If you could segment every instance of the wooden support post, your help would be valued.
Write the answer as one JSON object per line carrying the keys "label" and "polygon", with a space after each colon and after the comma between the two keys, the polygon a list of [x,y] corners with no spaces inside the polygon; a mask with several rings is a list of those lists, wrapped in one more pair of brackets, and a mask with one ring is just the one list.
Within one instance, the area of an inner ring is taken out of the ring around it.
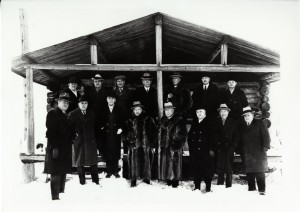
{"label": "wooden support post", "polygon": [[[162,63],[162,16],[159,14],[155,16],[155,27],[156,45],[156,63],[159,67]],[[159,70],[157,72],[157,90],[158,104],[159,116],[159,120],[163,115],[163,79],[162,72],[163,71]]]}
{"label": "wooden support post", "polygon": [[227,65],[227,61],[228,49],[228,45],[226,44],[222,44],[221,47],[221,64],[225,66]]}
{"label": "wooden support post", "polygon": [[91,64],[94,65],[98,64],[98,60],[97,49],[97,45],[90,45],[91,55]]}
{"label": "wooden support post", "polygon": [[[25,95],[24,108],[24,138],[22,146],[25,146],[24,153],[29,155],[34,153],[34,121],[33,98],[33,71],[31,67],[26,68],[26,78],[24,81],[24,97]],[[27,32],[27,28],[24,10],[20,9],[19,11],[21,34],[22,55],[25,55],[28,51]],[[22,168],[23,176],[25,184],[31,182],[35,179],[35,168],[33,163],[23,163]]]}

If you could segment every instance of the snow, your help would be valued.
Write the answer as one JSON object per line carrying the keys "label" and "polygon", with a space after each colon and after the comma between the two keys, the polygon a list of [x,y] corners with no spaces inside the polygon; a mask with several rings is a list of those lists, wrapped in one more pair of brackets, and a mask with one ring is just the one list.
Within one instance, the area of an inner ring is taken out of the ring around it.
{"label": "snow", "polygon": [[201,187],[201,191],[192,191],[194,185],[192,181],[187,181],[181,182],[178,188],[169,187],[165,183],[156,181],[151,181],[151,186],[139,180],[136,188],[130,188],[130,182],[123,178],[105,178],[106,173],[99,173],[100,185],[93,184],[90,177],[91,176],[87,175],[87,184],[79,185],[78,175],[68,174],[66,184],[65,193],[60,194],[60,201],[52,201],[50,191],[50,182],[46,183],[46,175],[42,173],[43,163],[37,163],[35,168],[37,180],[28,184],[24,184],[20,183],[11,197],[12,199],[2,207],[8,211],[41,211],[66,210],[79,211],[88,209],[97,209],[102,210],[106,208],[110,211],[115,211],[140,210],[141,206],[145,210],[157,211],[166,210],[184,211],[190,208],[195,209],[210,209],[210,211],[218,211],[219,208],[223,211],[252,211],[256,208],[259,211],[278,211],[282,210],[287,211],[288,205],[281,204],[284,185],[281,169],[276,167],[272,173],[266,173],[266,179],[267,187],[265,196],[261,196],[257,191],[251,192],[247,191],[247,185],[244,179],[240,179],[238,174],[233,176],[233,185],[230,189],[224,186],[216,185],[216,178],[212,183],[212,192],[205,193],[205,185],[202,181]]}

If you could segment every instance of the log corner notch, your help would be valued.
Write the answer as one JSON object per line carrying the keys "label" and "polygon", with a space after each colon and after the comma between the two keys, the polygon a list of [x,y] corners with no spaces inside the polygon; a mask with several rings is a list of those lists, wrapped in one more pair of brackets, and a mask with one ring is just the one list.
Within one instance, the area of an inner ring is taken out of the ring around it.
{"label": "log corner notch", "polygon": [[88,35],[87,38],[90,45],[91,59],[91,64],[93,65],[97,65],[98,63],[98,55],[102,63],[108,63],[108,61],[106,55],[105,55],[102,47],[100,43],[96,37],[92,34],[90,35]]}
{"label": "log corner notch", "polygon": [[221,64],[223,65],[227,65],[228,46],[228,42],[230,41],[230,36],[228,35],[224,35],[222,39],[218,45],[214,50],[210,57],[209,57],[207,61],[208,64],[212,63],[219,54],[221,51]]}
{"label": "log corner notch", "polygon": [[[158,13],[155,17],[155,33],[156,51],[156,64],[157,66],[161,66],[162,64],[162,15]],[[163,79],[162,72],[163,71],[159,70],[157,72],[157,92],[158,102],[159,120],[163,115]]]}

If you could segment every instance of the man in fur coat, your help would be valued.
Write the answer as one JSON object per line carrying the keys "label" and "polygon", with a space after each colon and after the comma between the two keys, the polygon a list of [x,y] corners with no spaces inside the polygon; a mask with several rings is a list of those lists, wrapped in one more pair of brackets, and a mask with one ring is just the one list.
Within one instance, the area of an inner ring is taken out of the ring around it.
{"label": "man in fur coat", "polygon": [[79,91],[77,91],[78,86],[79,84],[79,80],[75,77],[73,76],[72,78],[71,76],[68,82],[68,87],[67,92],[69,93],[70,97],[71,103],[69,103],[69,106],[67,110],[67,113],[69,113],[77,108],[78,101],[81,95]]}
{"label": "man in fur coat", "polygon": [[255,179],[257,183],[258,190],[261,195],[265,195],[265,189],[266,185],[265,180],[265,173],[268,169],[267,155],[266,153],[270,147],[270,137],[269,132],[264,122],[260,119],[254,119],[254,112],[249,106],[244,108],[243,107],[243,112],[244,122],[241,127],[242,151],[243,160],[247,177],[248,185],[248,191],[256,191]]}
{"label": "man in fur coat", "polygon": [[214,172],[213,166],[214,162],[214,155],[215,157],[213,146],[212,131],[212,127],[211,122],[206,115],[206,111],[204,106],[199,105],[194,107],[195,109],[196,117],[193,122],[191,126],[190,130],[188,134],[188,143],[190,155],[190,165],[191,174],[193,177],[195,186],[194,190],[201,190],[201,181],[204,180],[206,187],[206,192],[211,192],[211,183]]}
{"label": "man in fur coat", "polygon": [[125,128],[123,134],[122,132],[123,141],[127,143],[129,148],[128,155],[128,161],[129,173],[128,175],[131,181],[131,187],[135,187],[138,179],[142,179],[144,183],[150,184],[151,174],[151,160],[150,155],[153,151],[157,141],[157,131],[154,119],[146,114],[143,109],[143,105],[138,101],[134,101],[132,108],[132,115],[126,123]]}
{"label": "man in fur coat", "polygon": [[106,165],[107,173],[106,177],[109,178],[113,175],[117,178],[121,177],[118,173],[118,162],[120,158],[121,154],[121,134],[123,130],[125,120],[124,119],[124,114],[121,108],[116,105],[116,94],[112,91],[107,91],[107,103],[102,109],[100,115],[100,122],[101,130],[104,136],[104,157],[106,161]]}
{"label": "man in fur coat", "polygon": [[185,118],[186,118],[188,114],[188,112],[192,106],[193,102],[190,93],[189,89],[183,84],[182,80],[183,76],[180,73],[176,72],[172,74],[171,73],[170,77],[172,80],[172,85],[166,86],[166,88],[164,92],[164,98],[166,102],[172,102],[172,103],[176,108],[176,113],[182,114],[181,115]]}
{"label": "man in fur coat", "polygon": [[97,156],[97,144],[95,136],[95,116],[92,110],[88,110],[88,101],[87,96],[84,95],[79,98],[78,108],[70,113],[69,116],[73,129],[75,130],[76,136],[74,140],[74,144],[75,164],[77,167],[79,178],[80,184],[84,185],[86,182],[84,166],[90,166],[90,170],[93,183],[99,184],[99,180],[97,168],[98,159]]}
{"label": "man in fur coat", "polygon": [[217,120],[214,129],[215,129],[214,136],[214,140],[216,151],[216,170],[218,174],[218,178],[217,185],[224,185],[224,174],[226,174],[226,188],[231,187],[232,185],[233,160],[234,156],[234,152],[238,145],[239,139],[238,128],[236,120],[229,116],[230,110],[226,104],[221,104],[218,110],[220,116]]}
{"label": "man in fur coat", "polygon": [[182,176],[182,161],[183,147],[186,141],[187,135],[186,123],[182,116],[173,112],[175,112],[175,106],[170,102],[164,104],[164,110],[165,116],[162,117],[161,122],[159,129],[158,142],[158,180],[167,180],[168,185],[174,187],[178,187],[178,186]]}
{"label": "man in fur coat", "polygon": [[50,180],[50,186],[51,190],[52,200],[59,200],[59,193],[64,193],[66,178],[66,174],[70,172],[72,167],[72,140],[74,137],[74,132],[71,126],[70,122],[67,117],[67,111],[69,104],[70,100],[70,96],[67,92],[63,92],[59,95],[57,107],[49,111],[47,115],[46,122],[47,132],[46,130],[47,143],[44,172],[51,175]]}

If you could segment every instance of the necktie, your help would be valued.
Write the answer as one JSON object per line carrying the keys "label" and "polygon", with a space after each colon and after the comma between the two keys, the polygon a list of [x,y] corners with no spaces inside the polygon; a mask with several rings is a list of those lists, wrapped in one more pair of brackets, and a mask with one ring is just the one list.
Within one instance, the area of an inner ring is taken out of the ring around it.
{"label": "necktie", "polygon": [[86,115],[86,111],[82,111],[83,115]]}

